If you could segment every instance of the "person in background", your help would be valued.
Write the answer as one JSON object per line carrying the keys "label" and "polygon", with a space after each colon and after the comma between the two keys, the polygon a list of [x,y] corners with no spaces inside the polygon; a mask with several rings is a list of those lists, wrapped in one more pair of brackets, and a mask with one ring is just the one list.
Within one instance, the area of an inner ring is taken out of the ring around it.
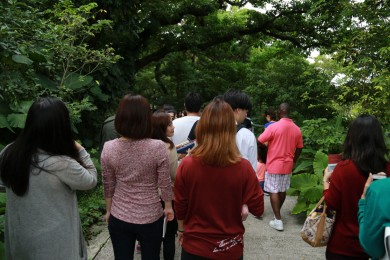
{"label": "person in background", "polygon": [[185,108],[186,112],[186,116],[180,117],[173,120],[173,124],[175,128],[175,132],[173,136],[172,135],[172,140],[175,146],[181,144],[186,141],[191,129],[196,121],[198,121],[200,117],[200,112],[203,101],[202,102],[202,97],[197,93],[191,92],[186,95],[184,103]]}
{"label": "person in background", "polygon": [[266,125],[265,123],[264,125],[264,129],[268,127],[270,125],[276,122],[277,118],[276,119],[276,114],[273,109],[270,108],[268,109],[264,112],[265,117],[267,121]]}
{"label": "person in background", "polygon": [[[170,222],[174,217],[172,205],[173,196],[169,173],[169,161],[166,146],[161,140],[151,139],[152,129],[152,116],[149,103],[143,96],[130,94],[123,97],[120,102],[115,117],[115,128],[121,138],[105,142],[101,156],[104,195],[106,202],[106,220],[114,251],[115,259],[133,259],[135,242],[138,237],[141,244],[142,259],[159,259],[159,255],[161,246],[162,228],[165,215]],[[161,199],[165,204],[165,210],[161,206]],[[161,198],[158,192],[158,188],[161,192]]]}
{"label": "person in background", "polygon": [[[369,257],[364,251],[359,242],[358,203],[365,186],[369,173],[389,172],[388,163],[385,158],[386,152],[386,147],[380,123],[376,118],[370,115],[360,115],[350,125],[347,132],[343,147],[343,160],[337,164],[333,172],[331,172],[326,168],[324,174],[323,181],[325,202],[329,208],[336,211],[336,219],[331,236],[327,245],[326,254],[326,259],[368,259]],[[377,213],[372,212],[376,216]]]}
{"label": "person in background", "polygon": [[[102,126],[100,137],[99,156],[99,160],[100,158],[101,154],[105,142],[118,138],[120,138],[120,135],[116,132],[115,127],[115,115],[114,115],[105,119]],[[141,245],[139,241],[137,240],[138,242],[136,246],[136,253],[139,254],[141,253]]]}
{"label": "person in background", "polygon": [[177,117],[177,113],[174,107],[175,106],[173,106],[169,104],[164,104],[162,110],[169,114],[170,115],[172,120],[176,119]]}
{"label": "person in background", "polygon": [[243,237],[245,229],[242,222],[245,217],[242,213],[243,204],[255,217],[263,214],[264,208],[263,193],[256,178],[255,173],[249,161],[241,157],[235,141],[236,131],[236,125],[234,113],[229,104],[217,98],[206,107],[196,128],[197,146],[181,162],[177,171],[175,186],[175,206],[178,222],[178,236],[179,242],[182,246],[182,252],[181,259],[242,259],[243,253]]}
{"label": "person in background", "polygon": [[257,168],[257,145],[256,138],[251,130],[250,130],[243,124],[247,116],[248,111],[250,111],[252,107],[249,97],[243,92],[239,90],[229,90],[223,95],[223,99],[230,105],[233,110],[237,126],[236,131],[236,143],[240,152],[242,156],[250,162],[255,172]]}
{"label": "person in background", "polygon": [[114,115],[105,119],[102,126],[100,135],[99,154],[99,159],[105,142],[111,140],[115,139],[120,137],[117,132],[116,132],[114,123],[115,121],[115,115]]}
{"label": "person in background", "polygon": [[254,132],[254,126],[251,118],[250,117],[246,117],[244,120],[244,122],[242,123],[244,127],[248,129],[252,132]]}
{"label": "person in background", "polygon": [[[369,178],[368,178],[361,198],[358,203],[359,208],[358,212],[359,230],[359,240],[361,245],[367,254],[373,259],[380,259],[385,256],[384,233],[385,228],[390,228],[390,177],[390,164],[387,164],[387,173],[381,172],[385,177],[387,174],[387,178],[382,180],[378,180],[373,183],[373,176],[370,172]],[[387,241],[389,249],[390,247],[390,243]]]}
{"label": "person in background", "polygon": [[[177,157],[177,153],[175,147],[173,143],[169,138],[173,136],[174,132],[174,128],[171,117],[168,113],[159,111],[158,111],[153,114],[152,119],[152,138],[155,139],[161,140],[165,143],[167,152],[169,157],[169,169],[172,185],[172,189],[175,181],[176,173],[178,164]],[[173,220],[167,223],[166,231],[165,235],[163,239],[163,254],[164,260],[173,260],[175,255],[175,241],[177,230],[177,221],[175,217]],[[174,209],[174,205],[172,202],[172,206]]]}
{"label": "person in background", "polygon": [[274,219],[269,222],[269,225],[273,228],[279,231],[283,231],[284,229],[283,223],[280,212],[286,197],[286,191],[290,185],[290,175],[294,165],[300,155],[303,145],[303,138],[300,130],[289,117],[290,111],[290,106],[286,103],[282,103],[279,108],[279,116],[280,120],[267,127],[263,133],[258,137],[258,141],[264,146],[268,142],[268,147],[265,180],[264,190],[270,193],[270,200],[274,215]]}
{"label": "person in background", "polygon": [[260,185],[265,195],[269,196],[269,193],[264,192],[264,185],[266,168],[267,148],[267,146],[262,145],[258,142],[257,141],[258,147],[257,145],[258,159],[256,174],[257,177]]}
{"label": "person in background", "polygon": [[68,110],[63,102],[56,98],[50,97],[43,97],[33,103],[28,112],[24,128],[15,141],[2,150],[0,157],[0,172],[1,176],[0,185],[6,186],[5,239],[6,259],[87,259],[87,250],[82,231],[77,202],[76,190],[89,190],[97,185],[97,171],[85,149],[78,143],[74,139]]}

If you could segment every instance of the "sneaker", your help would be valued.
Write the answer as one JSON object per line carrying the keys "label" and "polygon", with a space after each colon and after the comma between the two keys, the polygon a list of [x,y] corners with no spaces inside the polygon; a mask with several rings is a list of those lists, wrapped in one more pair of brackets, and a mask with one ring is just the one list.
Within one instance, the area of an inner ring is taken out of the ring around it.
{"label": "sneaker", "polygon": [[279,231],[283,231],[283,224],[282,220],[274,219],[275,220],[271,220],[269,223],[270,226],[275,229]]}

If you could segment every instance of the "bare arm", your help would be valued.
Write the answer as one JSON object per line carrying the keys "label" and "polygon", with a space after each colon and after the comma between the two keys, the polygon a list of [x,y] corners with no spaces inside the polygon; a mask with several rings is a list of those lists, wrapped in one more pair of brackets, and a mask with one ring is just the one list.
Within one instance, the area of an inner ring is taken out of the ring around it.
{"label": "bare arm", "polygon": [[329,189],[330,181],[330,179],[332,172],[328,170],[328,167],[326,167],[324,171],[323,184],[323,189],[325,190]]}
{"label": "bare arm", "polygon": [[111,212],[112,198],[105,198],[106,206],[106,212],[105,219],[107,224],[108,224],[110,213]]}
{"label": "bare arm", "polygon": [[167,218],[168,221],[172,221],[174,218],[174,212],[172,206],[172,201],[164,201],[165,205],[164,209],[164,213]]}
{"label": "bare arm", "polygon": [[178,232],[177,230],[178,240],[178,241],[181,246],[183,241],[183,237],[184,229],[183,220],[177,220],[178,224]]}
{"label": "bare arm", "polygon": [[301,154],[302,148],[296,148],[293,160],[294,164],[296,163],[299,158],[300,154]]}

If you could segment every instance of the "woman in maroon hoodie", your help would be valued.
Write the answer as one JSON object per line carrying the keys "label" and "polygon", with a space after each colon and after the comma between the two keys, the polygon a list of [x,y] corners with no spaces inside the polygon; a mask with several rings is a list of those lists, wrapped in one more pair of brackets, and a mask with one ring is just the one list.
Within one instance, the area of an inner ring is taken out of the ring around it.
{"label": "woman in maroon hoodie", "polygon": [[358,207],[358,203],[364,188],[369,173],[385,172],[389,175],[390,168],[385,156],[387,151],[382,129],[380,123],[375,117],[368,115],[363,115],[356,118],[349,127],[344,144],[343,161],[339,162],[333,172],[329,172],[326,168],[324,176],[324,191],[325,201],[330,208],[336,210],[336,219],[333,231],[327,246],[326,254],[326,258],[331,260],[348,259],[368,259],[369,257],[364,251],[359,242]]}
{"label": "woman in maroon hoodie", "polygon": [[217,98],[206,107],[196,128],[197,146],[190,152],[190,156],[185,157],[181,162],[178,169],[175,182],[175,205],[178,222],[178,235],[182,248],[182,259],[191,259],[198,257],[213,259],[240,259],[243,255],[243,235],[245,230],[242,221],[241,209],[243,205],[247,205],[249,212],[256,216],[262,215],[264,210],[263,193],[259,185],[253,168],[247,160],[241,157],[235,142],[236,126],[233,112],[230,105]]}

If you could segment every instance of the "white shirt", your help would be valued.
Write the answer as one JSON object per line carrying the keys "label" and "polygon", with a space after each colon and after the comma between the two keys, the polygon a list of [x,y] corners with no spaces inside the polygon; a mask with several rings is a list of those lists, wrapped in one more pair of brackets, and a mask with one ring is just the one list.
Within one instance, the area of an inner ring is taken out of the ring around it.
{"label": "white shirt", "polygon": [[257,144],[255,135],[248,129],[246,128],[242,128],[237,132],[236,137],[236,143],[239,150],[243,158],[248,159],[251,164],[255,172],[256,172],[257,162]]}
{"label": "white shirt", "polygon": [[200,119],[200,117],[198,116],[183,116],[185,117],[178,118],[174,120],[172,122],[175,128],[174,131],[174,135],[172,136],[172,140],[175,145],[175,146],[183,142],[187,141],[188,136],[190,131],[193,126],[194,123]]}

